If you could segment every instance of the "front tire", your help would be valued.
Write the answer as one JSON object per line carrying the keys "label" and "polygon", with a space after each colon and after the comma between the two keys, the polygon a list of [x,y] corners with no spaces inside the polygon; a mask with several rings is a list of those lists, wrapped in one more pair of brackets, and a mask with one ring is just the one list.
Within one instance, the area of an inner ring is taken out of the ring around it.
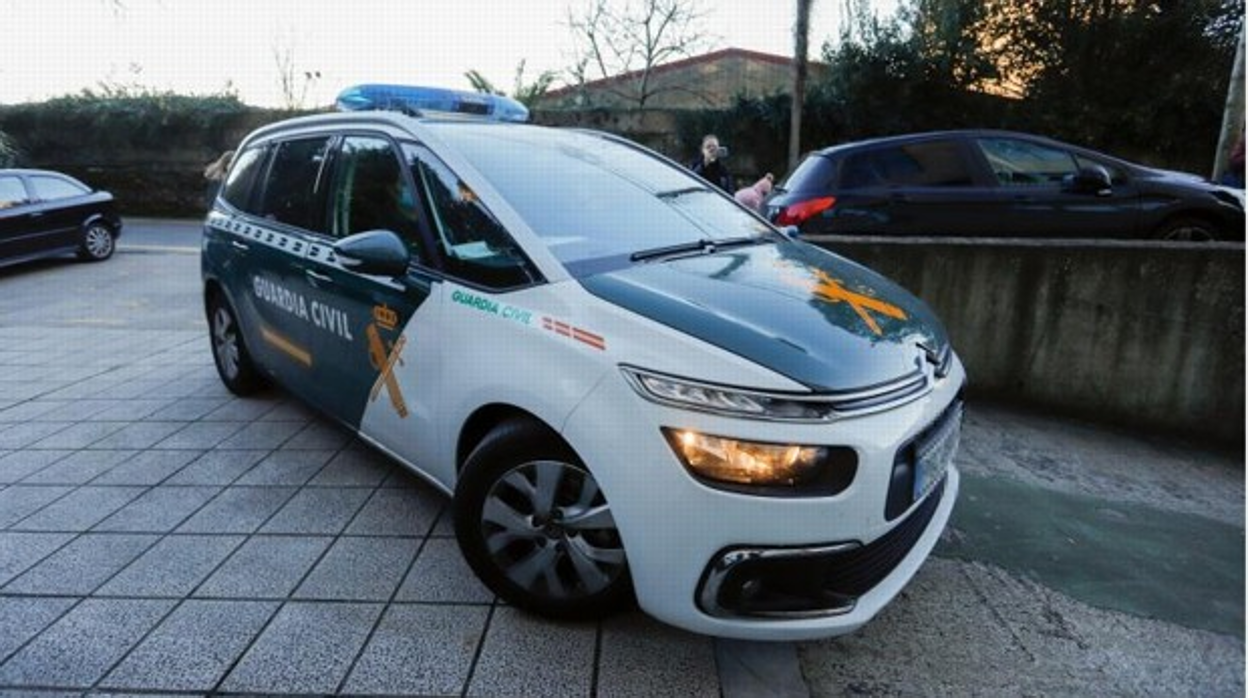
{"label": "front tire", "polygon": [[83,230],[79,246],[78,255],[82,260],[96,262],[105,260],[113,255],[116,246],[113,231],[107,224],[100,221],[96,221],[86,225]]}
{"label": "front tire", "polygon": [[246,347],[235,311],[227,300],[218,292],[210,297],[207,308],[214,364],[222,381],[229,390],[239,396],[251,395],[263,388],[266,382],[255,366]]}
{"label": "front tire", "polygon": [[1171,241],[1202,242],[1209,242],[1221,239],[1215,226],[1208,222],[1199,218],[1187,217],[1180,217],[1165,221],[1156,231],[1155,238],[1159,240]]}
{"label": "front tire", "polygon": [[595,480],[573,451],[549,429],[532,419],[516,418],[497,426],[470,454],[460,476],[454,499],[454,529],[466,561],[486,586],[512,605],[552,618],[571,619],[604,616],[629,604],[633,598],[623,545],[606,499]]}

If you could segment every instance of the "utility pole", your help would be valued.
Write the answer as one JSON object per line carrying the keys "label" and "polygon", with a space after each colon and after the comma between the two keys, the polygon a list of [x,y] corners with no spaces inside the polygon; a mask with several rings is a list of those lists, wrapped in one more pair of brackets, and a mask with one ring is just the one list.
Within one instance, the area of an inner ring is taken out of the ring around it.
{"label": "utility pole", "polygon": [[1235,139],[1243,136],[1245,113],[1245,83],[1244,79],[1245,57],[1245,45],[1244,24],[1241,24],[1225,107],[1223,120],[1211,178],[1218,182],[1226,171],[1229,157],[1229,150]]}
{"label": "utility pole", "polygon": [[788,167],[791,172],[797,165],[801,152],[800,140],[802,115],[808,68],[807,57],[811,8],[814,0],[797,0],[794,27],[794,52],[790,131],[788,159]]}

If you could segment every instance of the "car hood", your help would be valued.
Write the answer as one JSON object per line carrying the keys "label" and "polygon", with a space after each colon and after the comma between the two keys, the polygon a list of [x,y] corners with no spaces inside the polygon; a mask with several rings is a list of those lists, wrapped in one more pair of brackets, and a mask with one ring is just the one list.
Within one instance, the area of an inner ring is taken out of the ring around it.
{"label": "car hood", "polygon": [[580,279],[580,283],[593,295],[748,359],[820,392],[838,392],[876,386],[913,373],[926,360],[936,362],[948,348],[947,333],[927,306],[904,289],[869,269],[801,241],[734,248],[708,254],[645,263]]}

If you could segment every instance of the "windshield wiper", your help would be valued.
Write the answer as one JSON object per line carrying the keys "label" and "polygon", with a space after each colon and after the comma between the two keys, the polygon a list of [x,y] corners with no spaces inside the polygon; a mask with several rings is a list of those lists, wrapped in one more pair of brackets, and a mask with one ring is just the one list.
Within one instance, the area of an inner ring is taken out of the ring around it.
{"label": "windshield wiper", "polygon": [[661,199],[673,199],[678,198],[686,194],[704,192],[709,191],[704,187],[686,187],[657,193],[655,196]]}
{"label": "windshield wiper", "polygon": [[776,242],[771,236],[741,236],[743,237],[714,240],[706,238],[674,245],[653,248],[632,253],[628,259],[634,262],[666,257],[696,254],[711,254],[723,249],[765,243]]}

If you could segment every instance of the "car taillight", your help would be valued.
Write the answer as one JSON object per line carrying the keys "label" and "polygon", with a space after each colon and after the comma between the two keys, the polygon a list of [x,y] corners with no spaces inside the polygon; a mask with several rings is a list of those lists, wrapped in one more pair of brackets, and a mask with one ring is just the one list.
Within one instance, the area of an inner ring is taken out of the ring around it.
{"label": "car taillight", "polygon": [[836,201],[835,197],[823,197],[809,200],[790,205],[781,210],[776,219],[776,225],[782,226],[791,225],[800,225],[812,217],[833,207]]}

